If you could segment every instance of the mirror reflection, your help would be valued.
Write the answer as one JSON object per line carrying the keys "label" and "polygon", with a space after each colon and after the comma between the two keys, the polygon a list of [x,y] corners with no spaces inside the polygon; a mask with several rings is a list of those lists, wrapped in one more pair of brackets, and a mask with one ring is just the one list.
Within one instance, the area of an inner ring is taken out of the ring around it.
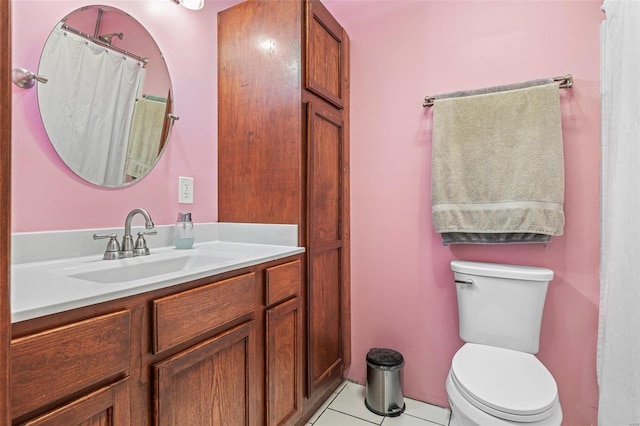
{"label": "mirror reflection", "polygon": [[163,57],[153,38],[139,22],[121,10],[107,6],[87,6],[72,12],[57,23],[46,42],[41,56],[38,73],[49,78],[48,84],[38,84],[38,102],[42,120],[48,136],[58,155],[77,175],[97,186],[118,187],[134,183],[149,173],[161,156],[166,146],[174,119],[170,77]]}

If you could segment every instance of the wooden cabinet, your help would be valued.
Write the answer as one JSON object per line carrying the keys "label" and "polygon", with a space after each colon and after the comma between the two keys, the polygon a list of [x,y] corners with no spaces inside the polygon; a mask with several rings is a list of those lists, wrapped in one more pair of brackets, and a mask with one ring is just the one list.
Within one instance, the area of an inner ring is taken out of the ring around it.
{"label": "wooden cabinet", "polygon": [[343,296],[344,288],[343,283],[345,248],[342,214],[344,210],[344,203],[342,187],[344,139],[343,120],[333,109],[309,101],[308,108],[307,155],[308,161],[308,207],[309,215],[307,247],[308,279],[307,285],[308,311],[308,384],[312,393],[325,380],[342,367],[343,359]]}
{"label": "wooden cabinet", "polygon": [[14,339],[11,346],[11,390],[12,418],[17,419],[30,412],[82,394],[83,391],[103,382],[123,377],[129,373],[131,320],[129,311],[121,311],[87,319]]}
{"label": "wooden cabinet", "polygon": [[157,353],[170,348],[194,338],[233,320],[251,313],[255,310],[258,304],[258,294],[255,273],[248,273],[239,276],[215,282],[211,284],[157,299],[152,302],[153,324],[153,351]]}
{"label": "wooden cabinet", "polygon": [[26,422],[23,426],[115,426],[130,425],[130,402],[128,382],[128,378],[102,388],[51,412]]}
{"label": "wooden cabinet", "polygon": [[160,426],[227,425],[231,426],[250,425],[257,425],[251,405],[258,397],[255,392],[256,368],[252,347],[255,336],[255,327],[253,322],[248,322],[190,348],[154,365],[156,388],[155,401],[156,425]]}
{"label": "wooden cabinet", "polygon": [[266,368],[265,372],[267,399],[266,397],[267,424],[274,426],[295,424],[300,418],[303,406],[302,367],[302,321],[300,297],[295,297],[266,311]]}
{"label": "wooden cabinet", "polygon": [[298,260],[292,262],[286,263],[265,269],[265,305],[270,306],[283,301],[291,297],[299,296],[301,292],[301,282],[302,266],[300,261]]}
{"label": "wooden cabinet", "polygon": [[[257,408],[253,404],[259,400],[258,387],[259,364],[257,359],[255,321],[249,321],[188,348],[154,365],[155,389],[154,393],[155,409],[155,426],[225,425],[257,425]],[[171,295],[153,301],[154,350],[158,352],[177,346],[233,321],[251,314],[258,309],[259,301],[256,274],[251,272]]]}
{"label": "wooden cabinet", "polygon": [[299,225],[299,244],[308,248],[303,265],[302,307],[304,366],[306,396],[303,417],[310,415],[340,382],[343,371],[350,363],[349,124],[349,39],[344,30],[319,1],[255,0],[242,3],[219,13],[218,18],[218,111],[219,221],[295,224]]}
{"label": "wooden cabinet", "polygon": [[301,286],[301,261],[296,261],[266,269],[266,302],[268,306],[265,313],[266,317],[265,362],[266,424],[271,426],[294,425],[301,417],[303,406],[302,334],[303,330],[301,302],[300,294]]}
{"label": "wooden cabinet", "polygon": [[304,72],[306,89],[325,99],[342,110],[348,102],[348,87],[346,83],[348,76],[348,44],[346,32],[322,4],[317,1],[309,1],[307,5],[305,17],[306,41],[306,52]]}
{"label": "wooden cabinet", "polygon": [[13,324],[11,380],[12,424],[17,425],[59,426],[243,425],[252,426],[296,424],[301,418],[303,403],[302,388],[302,311],[301,296],[302,256],[298,255],[142,294]]}

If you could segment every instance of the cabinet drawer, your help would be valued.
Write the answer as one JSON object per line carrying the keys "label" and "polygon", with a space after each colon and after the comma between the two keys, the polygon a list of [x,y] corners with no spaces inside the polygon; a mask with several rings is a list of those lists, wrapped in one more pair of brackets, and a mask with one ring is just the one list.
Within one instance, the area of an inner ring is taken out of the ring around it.
{"label": "cabinet drawer", "polygon": [[154,328],[153,333],[153,352],[157,353],[187,341],[219,326],[254,311],[258,305],[256,280],[255,273],[248,273],[240,276],[224,280],[173,295],[158,299],[152,302]]}
{"label": "cabinet drawer", "polygon": [[301,289],[301,264],[300,260],[291,262],[266,269],[266,287],[265,304],[270,305],[299,294]]}
{"label": "cabinet drawer", "polygon": [[129,378],[125,378],[117,383],[107,386],[80,398],[68,404],[27,422],[22,426],[75,426],[106,425],[111,426],[130,425],[130,417]]}
{"label": "cabinet drawer", "polygon": [[12,417],[16,418],[33,410],[84,389],[100,381],[124,372],[128,373],[130,358],[130,328],[131,316],[129,311],[120,311],[15,339],[11,342],[11,385]]}

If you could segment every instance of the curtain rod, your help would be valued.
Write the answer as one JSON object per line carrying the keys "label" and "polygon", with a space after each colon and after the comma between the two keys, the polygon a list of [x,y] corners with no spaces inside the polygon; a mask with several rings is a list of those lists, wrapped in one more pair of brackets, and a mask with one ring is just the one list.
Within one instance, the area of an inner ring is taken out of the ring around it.
{"label": "curtain rod", "polygon": [[[572,88],[573,84],[573,79],[571,74],[566,74],[568,75],[557,77],[553,77],[553,81],[560,82],[559,87],[564,89],[565,88]],[[426,96],[423,103],[423,107],[432,107],[436,99],[436,96]]]}
{"label": "curtain rod", "polygon": [[145,65],[149,64],[149,59],[136,55],[125,50],[112,45],[108,44],[101,40],[74,28],[67,25],[63,23],[61,27],[62,29],[70,32],[85,38],[101,46],[132,58],[143,63]]}

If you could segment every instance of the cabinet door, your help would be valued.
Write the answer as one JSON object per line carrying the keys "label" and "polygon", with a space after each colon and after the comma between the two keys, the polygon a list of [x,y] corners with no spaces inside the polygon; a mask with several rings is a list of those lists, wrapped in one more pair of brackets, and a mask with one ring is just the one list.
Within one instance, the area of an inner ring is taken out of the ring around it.
{"label": "cabinet door", "polygon": [[267,426],[293,425],[299,419],[301,414],[303,393],[302,392],[302,359],[301,342],[302,328],[301,305],[299,296],[266,311],[266,366],[265,370],[266,380]]}
{"label": "cabinet door", "polygon": [[344,174],[347,168],[345,163],[343,122],[337,110],[322,107],[318,104],[308,103],[307,153],[308,157],[307,173],[308,211],[307,239],[308,243],[308,302],[307,319],[308,323],[307,338],[308,391],[311,396],[324,380],[334,379],[340,374],[343,363],[343,304],[346,299],[343,293],[345,269],[344,255],[345,239],[345,221],[349,215],[345,210],[347,194],[345,190]]}
{"label": "cabinet door", "polygon": [[128,378],[89,394],[71,403],[23,424],[25,426],[126,426],[130,425],[130,406]]}
{"label": "cabinet door", "polygon": [[156,388],[155,393],[155,424],[162,426],[226,425],[233,426],[255,424],[252,405],[258,400],[255,389],[256,366],[254,349],[255,331],[254,321],[251,321],[203,342],[159,363],[154,366]]}
{"label": "cabinet door", "polygon": [[339,108],[344,108],[344,92],[343,79],[345,71],[345,49],[343,41],[343,28],[319,1],[311,0],[307,3],[306,24],[306,49],[305,88],[322,97]]}
{"label": "cabinet door", "polygon": [[235,222],[297,224],[302,220],[302,195],[301,178],[303,166],[300,135],[303,129],[301,110],[302,82],[301,71],[303,67],[301,53],[303,1],[263,1],[243,2],[218,13],[218,221]]}

